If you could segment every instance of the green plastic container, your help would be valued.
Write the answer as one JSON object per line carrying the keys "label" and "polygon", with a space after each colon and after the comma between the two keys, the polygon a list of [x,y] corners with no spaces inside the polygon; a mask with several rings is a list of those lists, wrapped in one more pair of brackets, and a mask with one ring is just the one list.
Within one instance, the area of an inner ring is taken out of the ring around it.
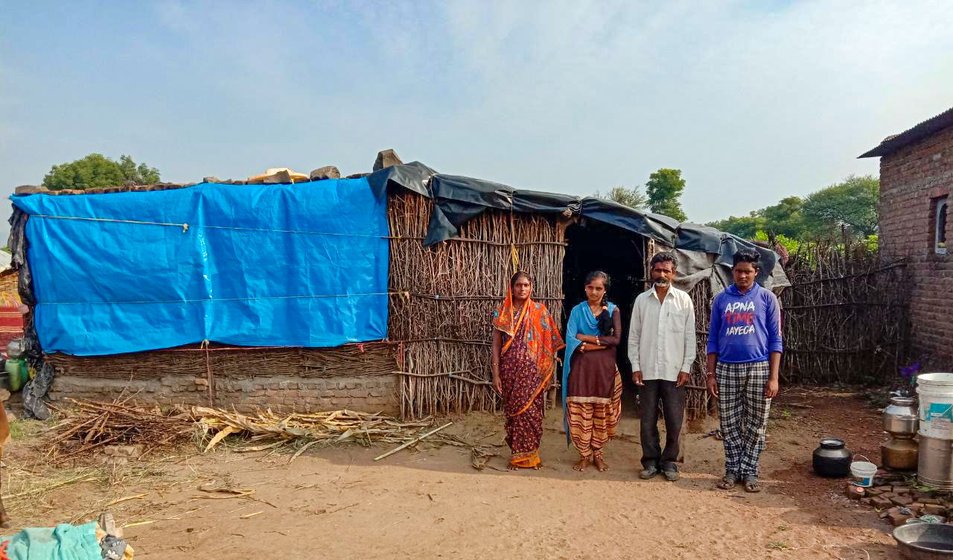
{"label": "green plastic container", "polygon": [[8,381],[11,392],[15,392],[21,389],[28,379],[28,368],[25,359],[19,359],[13,360],[8,359],[5,364],[4,368],[8,375]]}

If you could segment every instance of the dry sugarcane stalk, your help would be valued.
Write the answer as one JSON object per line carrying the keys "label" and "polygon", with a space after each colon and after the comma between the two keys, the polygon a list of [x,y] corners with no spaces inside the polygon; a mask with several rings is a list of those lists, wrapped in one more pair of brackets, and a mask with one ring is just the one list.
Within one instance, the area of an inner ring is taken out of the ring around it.
{"label": "dry sugarcane stalk", "polygon": [[417,437],[412,440],[405,443],[392,450],[385,453],[373,459],[375,462],[385,458],[421,441],[426,438],[448,427],[453,424],[453,422],[449,422],[443,425]]}

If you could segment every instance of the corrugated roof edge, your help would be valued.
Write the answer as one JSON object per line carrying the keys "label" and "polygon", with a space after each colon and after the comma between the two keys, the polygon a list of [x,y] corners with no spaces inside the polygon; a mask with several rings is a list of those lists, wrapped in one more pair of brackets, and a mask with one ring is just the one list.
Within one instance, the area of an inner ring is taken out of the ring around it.
{"label": "corrugated roof edge", "polygon": [[861,155],[857,158],[880,157],[888,155],[906,146],[953,125],[953,107],[942,113],[922,122],[911,128],[899,134],[888,136],[876,147]]}

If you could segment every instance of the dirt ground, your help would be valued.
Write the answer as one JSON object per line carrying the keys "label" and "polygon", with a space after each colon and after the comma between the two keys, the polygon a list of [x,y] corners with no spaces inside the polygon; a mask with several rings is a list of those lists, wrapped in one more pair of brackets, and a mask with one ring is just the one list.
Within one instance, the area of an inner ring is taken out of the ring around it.
{"label": "dirt ground", "polygon": [[[605,451],[610,472],[573,472],[574,451],[566,446],[558,411],[549,412],[542,454],[546,466],[540,471],[506,472],[506,448],[481,471],[472,468],[469,450],[446,446],[401,452],[375,464],[372,459],[387,449],[352,446],[309,450],[289,464],[290,453],[238,453],[223,446],[206,455],[190,448],[168,456],[125,464],[54,471],[62,486],[15,498],[21,481],[47,472],[28,450],[32,438],[22,435],[5,449],[4,496],[17,528],[92,519],[104,508],[114,512],[139,558],[540,558],[661,559],[690,558],[838,558],[848,560],[899,558],[887,526],[873,510],[842,497],[844,482],[821,479],[811,474],[811,454],[821,437],[831,435],[846,439],[849,448],[879,462],[880,415],[855,393],[797,388],[785,390],[775,402],[769,427],[769,444],[761,462],[766,489],[760,494],[714,489],[723,467],[721,442],[703,435],[717,426],[714,419],[692,425],[683,438],[685,457],[681,481],[638,480],[638,422],[628,409],[618,438]],[[502,442],[501,418],[488,413],[455,417],[453,430],[471,441]],[[197,489],[202,486],[255,490],[250,496],[223,498]]]}

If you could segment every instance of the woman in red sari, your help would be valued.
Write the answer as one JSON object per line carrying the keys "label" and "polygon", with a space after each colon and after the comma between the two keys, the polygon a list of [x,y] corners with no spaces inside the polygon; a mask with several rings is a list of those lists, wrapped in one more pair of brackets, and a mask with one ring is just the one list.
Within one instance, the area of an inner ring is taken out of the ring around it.
{"label": "woman in red sari", "polygon": [[539,448],[543,430],[544,391],[552,382],[556,364],[556,352],[565,346],[558,328],[544,304],[531,300],[532,279],[526,272],[517,272],[511,279],[504,302],[494,314],[491,365],[494,387],[504,400],[506,441],[511,449],[510,470],[521,468],[539,469],[542,465],[539,455]]}

